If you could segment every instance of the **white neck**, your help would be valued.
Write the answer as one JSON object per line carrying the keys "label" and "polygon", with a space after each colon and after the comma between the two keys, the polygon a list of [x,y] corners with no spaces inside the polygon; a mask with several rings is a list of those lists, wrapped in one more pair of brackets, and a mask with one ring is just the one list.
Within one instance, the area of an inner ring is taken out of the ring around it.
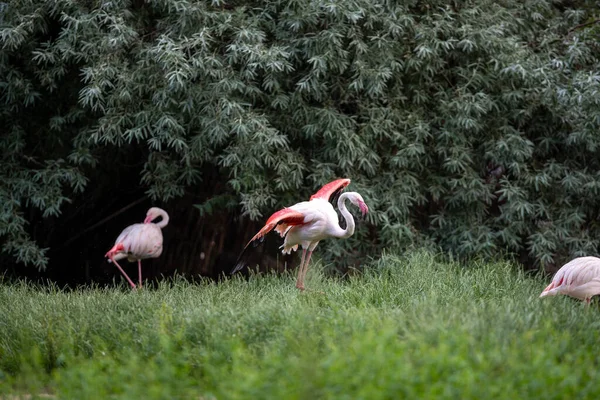
{"label": "white neck", "polygon": [[353,235],[355,228],[355,222],[352,214],[348,211],[346,207],[345,202],[348,198],[350,193],[348,192],[341,195],[338,200],[338,207],[342,215],[345,219],[346,223],[346,229],[342,229],[338,224],[338,228],[334,234],[335,237],[340,238],[347,238]]}
{"label": "white neck", "polygon": [[155,224],[159,227],[161,229],[168,225],[169,220],[169,217],[166,211],[159,209],[160,210],[158,216],[162,217],[161,221]]}

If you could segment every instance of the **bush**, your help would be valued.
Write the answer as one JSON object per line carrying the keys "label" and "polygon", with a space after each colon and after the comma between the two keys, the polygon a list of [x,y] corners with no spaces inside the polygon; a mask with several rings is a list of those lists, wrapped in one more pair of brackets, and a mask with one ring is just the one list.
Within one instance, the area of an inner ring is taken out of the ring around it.
{"label": "bush", "polygon": [[165,201],[182,197],[186,189],[209,179],[227,183],[209,186],[200,209],[210,214],[240,204],[243,216],[261,220],[276,208],[307,198],[320,185],[336,177],[352,177],[352,189],[361,192],[372,210],[367,220],[370,229],[359,229],[352,240],[324,243],[332,257],[349,253],[375,254],[386,248],[430,241],[459,256],[492,255],[507,249],[545,264],[567,255],[597,254],[600,167],[596,154],[600,121],[596,9],[545,1],[397,2],[364,0],[342,1],[197,2],[166,0],[98,2],[22,0],[3,5],[0,33],[1,121],[7,129],[3,135],[0,233],[6,240],[2,249],[17,260],[43,268],[48,260],[26,226],[36,219],[59,215],[62,205],[85,188],[90,177],[107,190],[111,185],[105,170],[132,156],[142,164],[125,173],[135,175],[151,199]]}

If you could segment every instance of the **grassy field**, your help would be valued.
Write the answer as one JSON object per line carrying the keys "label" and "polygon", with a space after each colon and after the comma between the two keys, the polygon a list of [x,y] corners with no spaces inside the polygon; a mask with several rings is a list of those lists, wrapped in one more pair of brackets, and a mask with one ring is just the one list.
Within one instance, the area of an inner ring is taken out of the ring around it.
{"label": "grassy field", "polygon": [[0,284],[0,394],[0,398],[28,398],[39,395],[63,399],[150,398],[223,399],[421,399],[429,398],[476,399],[580,399],[600,396],[598,357],[600,311],[595,303],[587,310],[581,302],[565,297],[537,299],[547,281],[525,275],[508,263],[457,265],[439,262],[429,254],[418,253],[402,258],[386,256],[373,264],[367,273],[344,280],[323,277],[317,264],[308,274],[308,287],[320,291],[297,292],[292,274],[258,276],[247,281],[236,279],[219,284],[164,283],[160,288],[131,292],[127,289],[90,289],[68,292],[19,284]]}

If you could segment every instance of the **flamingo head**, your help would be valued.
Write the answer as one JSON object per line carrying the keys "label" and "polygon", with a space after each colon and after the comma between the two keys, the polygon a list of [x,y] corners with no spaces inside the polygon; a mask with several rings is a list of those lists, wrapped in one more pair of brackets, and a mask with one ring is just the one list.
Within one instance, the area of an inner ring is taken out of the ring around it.
{"label": "flamingo head", "polygon": [[362,197],[359,193],[355,192],[350,192],[346,195],[348,195],[348,199],[361,210],[363,217],[369,212],[369,209]]}
{"label": "flamingo head", "polygon": [[156,207],[151,207],[147,212],[146,217],[144,221],[144,224],[146,224],[150,223],[158,217],[160,216],[160,209]]}

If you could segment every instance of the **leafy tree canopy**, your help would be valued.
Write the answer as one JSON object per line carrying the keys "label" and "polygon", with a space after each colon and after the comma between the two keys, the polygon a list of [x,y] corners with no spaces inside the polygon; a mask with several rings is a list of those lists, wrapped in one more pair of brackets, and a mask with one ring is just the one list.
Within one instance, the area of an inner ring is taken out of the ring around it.
{"label": "leafy tree canopy", "polygon": [[17,261],[43,269],[47,263],[46,249],[40,246],[31,224],[35,218],[59,217],[64,204],[88,189],[89,178],[99,176],[114,162],[115,151],[142,152],[145,162],[134,172],[152,200],[179,199],[187,187],[202,184],[206,168],[212,168],[226,184],[199,210],[210,213],[239,201],[239,212],[258,220],[277,208],[306,198],[323,183],[337,177],[352,177],[352,189],[362,193],[372,211],[367,218],[369,229],[358,229],[353,240],[327,243],[333,257],[355,251],[365,254],[413,243],[434,243],[459,256],[491,255],[504,250],[527,255],[538,262],[551,263],[557,257],[597,253],[600,228],[597,221],[600,203],[600,88],[598,8],[586,2],[491,0],[466,1],[304,0],[241,1],[143,0],[84,1],[66,0],[13,0],[0,6],[0,158],[0,234],[3,252]]}

